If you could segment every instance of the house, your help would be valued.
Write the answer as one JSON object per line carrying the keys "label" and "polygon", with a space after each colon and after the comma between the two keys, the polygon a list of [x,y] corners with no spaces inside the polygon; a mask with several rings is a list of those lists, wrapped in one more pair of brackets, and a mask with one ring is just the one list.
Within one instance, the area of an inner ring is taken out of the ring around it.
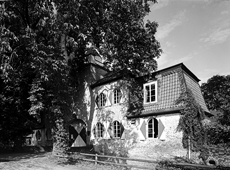
{"label": "house", "polygon": [[[94,117],[92,124],[91,130],[95,135],[91,135],[91,139],[100,138],[126,138],[122,133],[126,128],[130,128],[135,129],[138,134],[140,140],[154,139],[165,140],[173,140],[181,143],[182,133],[176,131],[180,116],[180,111],[184,106],[180,104],[176,104],[176,101],[182,92],[186,92],[189,88],[193,93],[196,100],[205,112],[207,116],[212,116],[206,106],[199,84],[199,79],[182,63],[151,73],[151,79],[146,79],[146,76],[136,78],[136,81],[139,85],[141,92],[143,95],[141,102],[143,107],[140,113],[135,115],[126,113],[130,106],[130,94],[125,86],[119,84],[125,84],[122,75],[109,73],[95,83],[91,85],[93,91],[96,96],[94,113]],[[108,120],[104,119],[100,119],[100,115],[109,117]]]}
{"label": "house", "polygon": [[[128,87],[128,83],[121,72],[110,72],[103,67],[102,61],[99,56],[91,55],[88,65],[82,72],[81,77],[82,83],[79,87],[73,107],[73,117],[69,122],[69,136],[72,147],[80,147],[92,144],[92,140],[109,139],[125,139],[125,132],[127,129],[131,129],[137,133],[139,141],[152,139],[164,141],[167,140],[173,140],[181,142],[182,137],[182,133],[176,131],[177,126],[180,118],[180,110],[184,107],[180,104],[176,104],[175,102],[183,91],[184,92],[189,89],[193,92],[195,98],[205,112],[207,116],[211,115],[206,106],[199,84],[199,79],[182,63],[154,72],[149,75],[134,78],[137,86],[136,90],[141,94],[135,101],[130,89]],[[32,141],[37,144],[44,145],[50,144],[49,140],[51,139],[50,130],[46,124],[45,128],[36,130],[32,136]],[[141,105],[138,113],[133,114],[131,109],[135,103]]]}

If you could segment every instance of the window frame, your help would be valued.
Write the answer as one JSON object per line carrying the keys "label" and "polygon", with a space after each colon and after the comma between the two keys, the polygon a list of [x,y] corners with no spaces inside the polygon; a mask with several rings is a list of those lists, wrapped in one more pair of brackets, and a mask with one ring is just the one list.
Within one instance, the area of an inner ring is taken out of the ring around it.
{"label": "window frame", "polygon": [[[143,85],[144,97],[144,104],[150,104],[158,102],[157,101],[157,96],[158,98],[157,91],[157,81],[153,81],[153,82],[146,83]],[[155,87],[155,99],[153,102],[151,99],[152,94],[150,93],[152,93],[151,86],[154,85]],[[150,91],[149,97],[150,95],[149,100],[151,101],[147,102],[147,94],[146,87],[149,86],[149,93]]]}
{"label": "window frame", "polygon": [[[148,119],[147,124],[147,138],[153,139],[157,139],[158,137],[158,125],[159,123],[157,119],[153,117],[152,117]],[[149,126],[151,125],[151,129]],[[151,120],[151,124],[150,123]]]}
{"label": "window frame", "polygon": [[42,134],[40,130],[37,130],[35,136],[36,134],[36,139],[37,141],[41,141],[42,139]]}
{"label": "window frame", "polygon": [[106,94],[103,92],[101,92],[97,97],[96,101],[98,108],[101,108],[106,106],[107,98]]}
{"label": "window frame", "polygon": [[114,138],[121,138],[121,123],[118,121],[116,119],[113,123],[113,134]]}
{"label": "window frame", "polygon": [[[150,138],[154,138],[154,126],[153,128],[154,124],[154,120],[155,119],[151,118],[148,120],[147,127],[147,137]],[[151,133],[150,130],[150,126],[149,128],[150,124],[150,120],[151,122],[151,127],[152,125],[151,129]],[[151,136],[150,137],[150,135],[151,135]]]}
{"label": "window frame", "polygon": [[96,138],[103,138],[104,134],[104,130],[105,132],[103,123],[99,122],[97,122],[96,125],[95,130],[95,134]]}
{"label": "window frame", "polygon": [[[113,96],[112,102],[113,100],[113,104],[116,104],[114,105],[121,103],[122,93],[120,88],[115,88],[113,91],[113,95],[112,98]],[[114,92],[119,91],[119,94],[118,92],[116,93]],[[115,103],[115,101],[116,101],[116,102]]]}

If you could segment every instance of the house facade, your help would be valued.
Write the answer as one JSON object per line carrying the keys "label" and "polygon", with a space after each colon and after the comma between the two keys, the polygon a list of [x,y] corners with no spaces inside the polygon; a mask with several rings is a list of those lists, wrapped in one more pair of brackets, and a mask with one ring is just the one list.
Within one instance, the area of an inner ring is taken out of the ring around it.
{"label": "house facade", "polygon": [[[179,122],[181,109],[183,109],[183,105],[175,103],[182,92],[186,92],[189,88],[193,93],[195,98],[205,112],[207,116],[211,116],[203,98],[199,84],[199,79],[182,63],[161,70],[157,71],[151,74],[151,78],[146,78],[146,76],[136,78],[136,82],[140,88],[139,90],[144,94],[139,100],[141,100],[143,107],[139,114],[128,113],[129,108],[131,103],[129,90],[125,87],[125,82],[119,74],[115,76],[108,74],[104,78],[99,80],[91,86],[96,96],[94,114],[91,130],[93,134],[90,139],[111,138],[118,138],[125,139],[125,133],[123,133],[126,129],[130,128],[138,134],[138,139],[140,140],[157,139],[163,141],[167,140],[181,142],[182,137],[182,133],[176,130]],[[102,116],[105,119],[101,119]]]}
{"label": "house facade", "polygon": [[[92,55],[89,61],[89,65],[83,70],[81,75],[82,83],[79,87],[77,97],[75,100],[75,107],[73,107],[73,118],[69,122],[69,131],[70,145],[73,147],[79,147],[91,145],[92,141],[104,139],[126,139],[126,132],[128,129],[138,134],[138,140],[142,141],[150,139],[154,139],[163,141],[168,140],[173,140],[181,143],[182,133],[176,131],[180,116],[180,111],[184,106],[175,103],[182,92],[184,92],[189,89],[192,91],[196,100],[208,116],[210,115],[209,111],[206,106],[199,84],[199,79],[182,63],[154,72],[149,75],[136,78],[135,79],[141,97],[137,99],[141,104],[141,108],[138,113],[133,114],[131,108],[134,103],[131,99],[132,95],[129,88],[128,88],[126,79],[123,77],[122,72],[112,73],[104,69],[100,57]],[[45,128],[35,130],[31,138],[31,145],[39,144],[44,146],[49,145],[52,138],[49,133],[51,131],[46,124]]]}

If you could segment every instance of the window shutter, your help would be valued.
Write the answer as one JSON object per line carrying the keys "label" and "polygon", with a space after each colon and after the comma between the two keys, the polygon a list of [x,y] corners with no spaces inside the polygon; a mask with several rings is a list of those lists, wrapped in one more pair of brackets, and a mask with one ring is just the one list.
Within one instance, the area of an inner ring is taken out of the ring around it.
{"label": "window shutter", "polygon": [[140,130],[146,140],[147,137],[146,136],[146,122],[144,120],[140,128]]}
{"label": "window shutter", "polygon": [[95,101],[97,107],[99,108],[98,102],[99,98],[99,96],[97,94]]}
{"label": "window shutter", "polygon": [[125,132],[124,134],[125,129],[123,125],[122,126],[122,122],[120,122],[121,132],[121,139],[125,139]]}
{"label": "window shutter", "polygon": [[162,135],[165,128],[161,120],[159,118],[158,123],[158,138],[161,139],[162,139],[163,135]]}

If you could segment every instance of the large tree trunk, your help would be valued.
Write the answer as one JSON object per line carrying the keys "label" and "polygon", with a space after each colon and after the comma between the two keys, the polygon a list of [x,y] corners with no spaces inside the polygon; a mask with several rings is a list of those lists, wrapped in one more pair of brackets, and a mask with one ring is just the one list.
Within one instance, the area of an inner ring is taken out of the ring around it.
{"label": "large tree trunk", "polygon": [[68,131],[67,125],[63,119],[60,119],[56,121],[56,125],[57,129],[55,131],[54,137],[53,148],[52,155],[55,156],[62,157],[66,157],[68,156],[68,152],[70,148],[69,144],[69,140]]}

